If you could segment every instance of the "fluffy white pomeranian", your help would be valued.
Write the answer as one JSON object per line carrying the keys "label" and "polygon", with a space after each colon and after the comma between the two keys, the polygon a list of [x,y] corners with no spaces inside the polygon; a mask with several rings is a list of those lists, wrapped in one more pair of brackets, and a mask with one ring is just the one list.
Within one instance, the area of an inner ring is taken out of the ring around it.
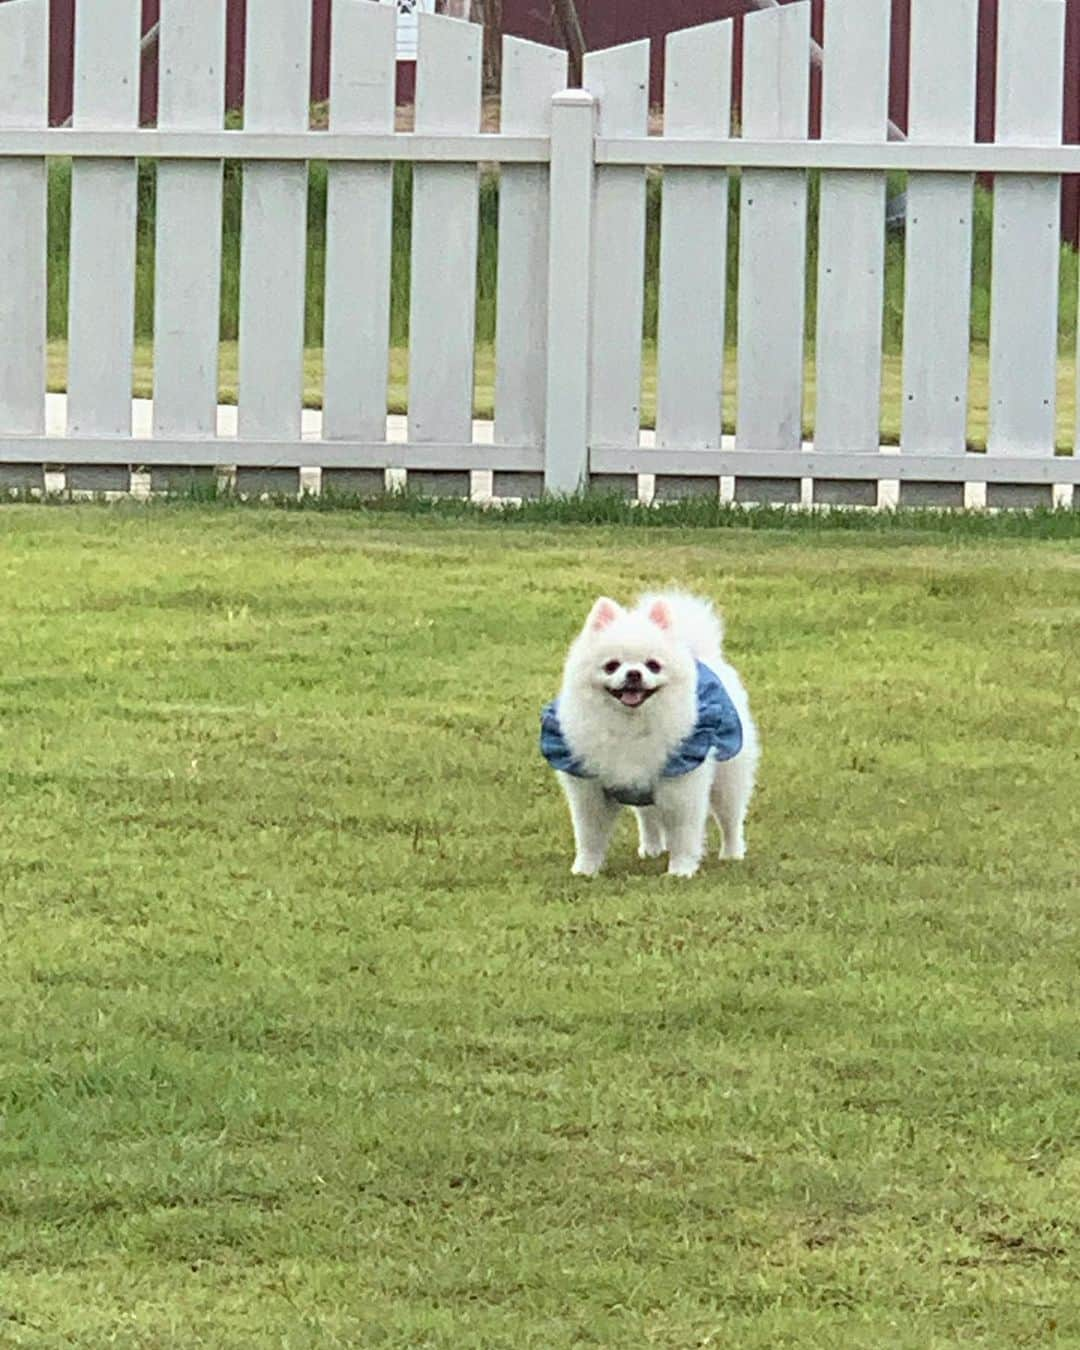
{"label": "fluffy white pomeranian", "polygon": [[559,697],[542,711],[541,751],[557,773],[568,802],[576,844],[573,874],[592,876],[601,870],[621,805],[633,806],[638,818],[641,858],[669,854],[668,874],[686,878],[696,874],[705,851],[707,822],[711,811],[723,835],[722,859],[741,859],[745,854],[744,825],[761,751],[743,682],[722,656],[722,624],[709,602],[686,594],[646,595],[629,611],[605,596],[597,600],[568,654]]}

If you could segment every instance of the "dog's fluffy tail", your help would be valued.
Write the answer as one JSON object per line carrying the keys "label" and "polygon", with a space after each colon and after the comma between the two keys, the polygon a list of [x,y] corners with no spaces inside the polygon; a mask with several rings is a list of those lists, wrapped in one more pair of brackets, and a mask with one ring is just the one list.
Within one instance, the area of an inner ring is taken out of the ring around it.
{"label": "dog's fluffy tail", "polygon": [[678,638],[689,646],[695,658],[707,664],[722,660],[723,638],[723,621],[708,600],[680,592],[665,592],[644,595],[637,606],[647,613],[658,601],[667,606],[672,616],[674,632]]}

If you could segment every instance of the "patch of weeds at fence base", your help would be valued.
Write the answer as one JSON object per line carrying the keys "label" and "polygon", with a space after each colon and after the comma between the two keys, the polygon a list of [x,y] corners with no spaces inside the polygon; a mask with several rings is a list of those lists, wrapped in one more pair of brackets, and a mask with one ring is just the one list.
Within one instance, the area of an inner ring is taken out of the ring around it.
{"label": "patch of weeds at fence base", "polygon": [[226,508],[325,513],[348,512],[380,519],[392,516],[427,519],[434,524],[470,524],[493,529],[538,526],[618,526],[633,530],[679,529],[706,530],[714,529],[872,535],[901,539],[906,535],[974,539],[1080,540],[1080,510],[1041,508],[996,511],[930,508],[863,509],[843,507],[809,508],[771,505],[745,505],[695,497],[645,506],[617,494],[589,492],[576,495],[499,503],[478,503],[461,498],[435,497],[403,491],[369,495],[332,491],[319,495],[267,495],[259,499],[245,499],[232,492],[209,485],[181,493],[159,495],[155,507],[216,503]]}

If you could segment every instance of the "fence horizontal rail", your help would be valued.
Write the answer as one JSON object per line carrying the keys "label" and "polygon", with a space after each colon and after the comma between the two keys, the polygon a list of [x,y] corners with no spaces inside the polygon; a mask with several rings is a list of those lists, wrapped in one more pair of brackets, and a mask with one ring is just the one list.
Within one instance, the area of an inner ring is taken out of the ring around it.
{"label": "fence horizontal rail", "polygon": [[163,159],[197,161],[238,160],[285,162],[292,161],[462,163],[496,162],[514,164],[547,164],[551,158],[549,138],[480,133],[469,135],[422,135],[413,133],[349,134],[320,131],[273,133],[239,131],[161,131],[149,129],[114,131],[51,129],[47,130],[0,130],[0,158],[69,157],[79,159]]}
{"label": "fence horizontal rail", "polygon": [[1017,174],[1031,176],[1080,174],[1080,145],[994,144],[943,145],[914,143],[798,141],[735,139],[728,140],[686,139],[661,137],[599,138],[595,142],[595,163],[603,166],[648,167],[792,169],[851,171],[902,171],[940,173]]}
{"label": "fence horizontal rail", "polygon": [[853,454],[834,452],[773,452],[748,449],[731,450],[717,449],[692,450],[616,448],[592,449],[589,466],[594,474],[659,474],[676,476],[794,478],[861,480],[870,479],[921,482],[1034,484],[1039,485],[1080,484],[1080,457],[1011,456],[971,453],[962,456],[886,452]]}
{"label": "fence horizontal rail", "polygon": [[[538,446],[399,442],[331,441],[315,438],[292,441],[224,438],[48,437],[0,437],[0,464],[147,465],[199,464],[204,466],[278,468],[385,468],[423,471],[465,468],[503,472],[543,472],[545,451]],[[590,468],[593,475],[654,474],[691,477],[794,478],[920,482],[1080,485],[1080,456],[1011,456],[971,452],[963,456],[907,453],[772,452],[749,449],[699,449],[609,447],[590,450]]]}
{"label": "fence horizontal rail", "polygon": [[[550,138],[482,133],[471,135],[419,135],[414,133],[348,134],[319,131],[292,133],[165,131],[152,130],[102,131],[53,129],[0,131],[0,159],[59,157],[78,159],[157,159],[187,161],[369,162],[548,164],[551,157]],[[740,168],[848,171],[894,171],[1049,176],[1080,174],[1080,145],[943,145],[908,143],[686,139],[653,136],[637,138],[595,138],[594,162],[601,166],[736,169]]]}
{"label": "fence horizontal rail", "polygon": [[0,437],[0,464],[122,465],[178,465],[274,468],[402,468],[416,471],[470,469],[512,472],[543,472],[544,450],[537,446],[433,443],[303,440],[265,440],[246,438],[147,438],[47,436],[43,437]]}

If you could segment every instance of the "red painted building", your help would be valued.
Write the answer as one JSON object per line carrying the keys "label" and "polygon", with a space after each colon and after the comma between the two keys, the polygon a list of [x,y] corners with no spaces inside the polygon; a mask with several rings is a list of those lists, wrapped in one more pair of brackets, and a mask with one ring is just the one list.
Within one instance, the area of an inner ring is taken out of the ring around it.
{"label": "red painted building", "polygon": [[[756,8],[753,0],[581,0],[579,6],[587,48],[596,49],[644,37],[653,38],[652,94],[655,103],[661,101],[663,78],[663,37],[668,31],[719,18],[739,17]],[[52,65],[50,118],[55,125],[64,122],[71,112],[74,0],[51,0]],[[991,140],[994,124],[997,0],[980,0],[978,140]],[[1063,123],[1066,142],[1080,143],[1080,0],[1067,0],[1066,71]],[[906,127],[910,0],[893,0],[893,43],[891,117],[900,128]],[[504,31],[542,42],[555,43],[550,0],[502,0]],[[230,108],[242,104],[245,0],[229,0],[227,97]],[[331,0],[314,0],[312,99],[325,99],[328,89]],[[151,45],[144,54],[141,107],[144,122],[154,120],[156,103],[156,49]],[[1080,190],[1075,180],[1066,183],[1064,218],[1068,237],[1077,241]],[[158,19],[158,0],[142,0],[144,32]],[[815,33],[821,39],[824,0],[813,0]],[[735,98],[738,107],[741,46],[737,43]],[[811,133],[816,133],[818,89],[815,77]],[[408,90],[407,72],[401,88]]]}

